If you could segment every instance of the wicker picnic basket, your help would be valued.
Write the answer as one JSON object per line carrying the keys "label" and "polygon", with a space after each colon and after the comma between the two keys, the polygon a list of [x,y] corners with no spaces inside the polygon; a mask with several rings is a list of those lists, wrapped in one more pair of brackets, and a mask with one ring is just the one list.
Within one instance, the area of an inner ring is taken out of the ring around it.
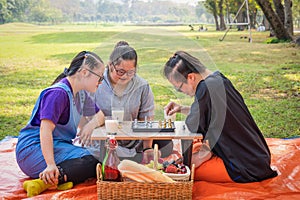
{"label": "wicker picnic basket", "polygon": [[194,174],[194,164],[192,167],[190,175],[190,180],[182,181],[176,181],[171,183],[151,182],[153,183],[145,182],[140,182],[128,181],[118,182],[102,181],[101,164],[98,164],[96,169],[97,177],[97,191],[98,199],[103,200],[112,200],[139,199],[148,200],[157,199],[181,200],[192,199],[192,193]]}
{"label": "wicker picnic basket", "polygon": [[141,199],[145,200],[160,199],[181,200],[192,199],[193,175],[194,167],[192,167],[191,180],[187,181],[176,181],[172,183],[153,183],[143,182],[145,183],[126,181],[122,182],[118,182],[102,181],[100,176],[101,170],[101,166],[102,165],[98,164],[97,169],[97,191],[98,199],[109,200],[114,200],[137,199]]}

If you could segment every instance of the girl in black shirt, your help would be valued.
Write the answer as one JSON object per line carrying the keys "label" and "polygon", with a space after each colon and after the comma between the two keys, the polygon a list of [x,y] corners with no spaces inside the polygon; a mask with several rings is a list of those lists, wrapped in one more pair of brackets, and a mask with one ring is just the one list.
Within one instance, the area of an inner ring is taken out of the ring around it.
{"label": "girl in black shirt", "polygon": [[[175,103],[171,102],[165,107],[165,111],[170,115],[179,112],[187,114],[186,123],[189,130],[194,133],[201,133],[208,142],[214,156],[209,160],[205,162],[196,169],[195,179],[200,180],[218,182],[231,182],[231,181],[244,183],[249,182],[254,182],[277,176],[277,172],[272,170],[270,166],[271,155],[269,149],[263,136],[250,113],[240,93],[234,87],[230,81],[220,72],[211,72],[196,58],[184,51],[178,51],[169,59],[164,68],[164,76],[172,83],[176,90],[184,93],[190,96],[194,96],[194,102],[190,107],[182,106]],[[196,163],[198,154],[194,153],[191,160]]]}

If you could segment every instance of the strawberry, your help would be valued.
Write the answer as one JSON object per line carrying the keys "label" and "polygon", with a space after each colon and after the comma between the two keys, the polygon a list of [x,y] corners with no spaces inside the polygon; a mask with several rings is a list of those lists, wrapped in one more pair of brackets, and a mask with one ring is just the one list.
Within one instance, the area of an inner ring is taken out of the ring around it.
{"label": "strawberry", "polygon": [[171,164],[167,166],[165,170],[166,173],[177,173],[178,169],[175,165]]}

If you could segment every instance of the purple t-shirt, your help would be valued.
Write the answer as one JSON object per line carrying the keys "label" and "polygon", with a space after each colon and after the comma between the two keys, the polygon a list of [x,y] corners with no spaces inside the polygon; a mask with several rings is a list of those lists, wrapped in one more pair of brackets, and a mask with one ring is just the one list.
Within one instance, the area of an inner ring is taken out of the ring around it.
{"label": "purple t-shirt", "polygon": [[[46,119],[50,120],[55,124],[59,124],[66,125],[69,119],[70,109],[70,103],[69,98],[67,93],[64,89],[57,87],[58,88],[53,88],[46,91],[40,103],[39,108],[37,112],[32,121],[32,125],[40,125],[41,119]],[[94,101],[86,92],[83,110],[83,116],[91,116],[97,113],[99,110]],[[69,82],[65,77],[60,82],[66,84],[72,92],[71,86]],[[81,109],[76,105],[79,105],[80,99],[79,95],[76,95],[75,99],[75,103],[78,110]]]}

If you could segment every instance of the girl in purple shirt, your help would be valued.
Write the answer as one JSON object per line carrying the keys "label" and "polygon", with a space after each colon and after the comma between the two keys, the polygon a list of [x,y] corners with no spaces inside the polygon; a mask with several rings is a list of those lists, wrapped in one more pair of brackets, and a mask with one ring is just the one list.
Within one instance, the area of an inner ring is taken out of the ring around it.
{"label": "girl in purple shirt", "polygon": [[[35,180],[29,180],[24,182],[23,186],[26,191],[28,196],[33,196],[37,195],[50,187],[58,185],[58,189],[66,189],[70,188],[75,184],[80,183],[91,177],[96,177],[95,169],[98,162],[85,148],[73,145],[72,140],[78,135],[82,144],[88,144],[93,130],[104,123],[104,115],[96,106],[89,96],[87,92],[94,93],[103,79],[104,66],[103,61],[93,52],[81,51],[72,61],[69,68],[59,75],[51,86],[42,91],[35,105],[30,119],[28,123],[20,132],[16,149],[16,156],[19,167],[24,173]],[[93,116],[89,122],[82,120],[87,116]],[[77,135],[77,128],[82,124],[81,130]]]}

